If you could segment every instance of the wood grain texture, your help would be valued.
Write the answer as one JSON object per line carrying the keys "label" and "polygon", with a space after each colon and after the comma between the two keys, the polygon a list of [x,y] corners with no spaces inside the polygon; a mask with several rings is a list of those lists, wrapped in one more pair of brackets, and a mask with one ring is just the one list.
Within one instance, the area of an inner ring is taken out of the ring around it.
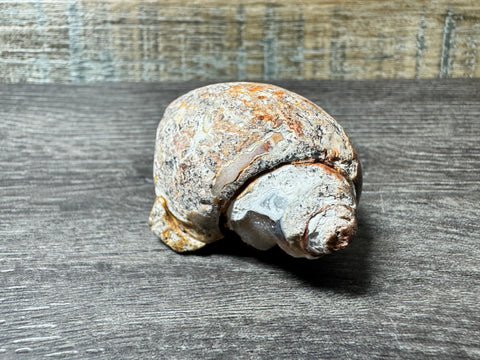
{"label": "wood grain texture", "polygon": [[359,210],[359,236],[345,251],[314,261],[292,259],[279,250],[255,252],[234,239],[224,239],[191,256],[175,254],[150,232],[146,222],[154,199],[152,169],[155,129],[168,102],[201,83],[118,84],[112,85],[0,85],[0,358],[139,359],[213,359],[234,358],[299,359],[480,359],[480,228],[479,224],[480,182],[480,80],[444,80],[326,81],[277,83],[313,100],[334,116],[345,128],[357,147],[364,169],[364,188]]}
{"label": "wood grain texture", "polygon": [[283,1],[247,0],[232,2],[213,0],[198,1],[140,0],[117,1],[99,0],[48,0],[44,1],[10,1],[0,4],[0,81],[5,82],[44,82],[153,81],[201,79],[205,80],[352,79],[393,78],[479,77],[480,8],[476,0],[414,0],[385,2],[352,0],[339,2],[324,0]]}

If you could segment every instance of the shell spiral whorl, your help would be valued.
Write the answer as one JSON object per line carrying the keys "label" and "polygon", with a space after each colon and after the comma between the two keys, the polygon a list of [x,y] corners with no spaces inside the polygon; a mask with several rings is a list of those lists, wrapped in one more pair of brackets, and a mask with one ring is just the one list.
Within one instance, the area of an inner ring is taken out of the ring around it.
{"label": "shell spiral whorl", "polygon": [[346,246],[356,231],[356,206],[361,189],[361,168],[354,149],[341,126],[321,108],[299,95],[276,86],[258,83],[237,82],[214,84],[193,90],[172,102],[167,108],[157,131],[154,161],[154,176],[156,200],[148,221],[152,231],[175,251],[192,251],[223,237],[220,224],[221,215],[226,214],[226,226],[238,233],[245,242],[263,251],[277,244],[290,255],[297,257],[315,258]]}

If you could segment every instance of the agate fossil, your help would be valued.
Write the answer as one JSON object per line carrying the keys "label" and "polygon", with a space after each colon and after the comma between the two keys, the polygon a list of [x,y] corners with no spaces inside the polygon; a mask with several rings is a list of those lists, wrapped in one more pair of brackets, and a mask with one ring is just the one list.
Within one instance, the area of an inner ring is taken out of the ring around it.
{"label": "agate fossil", "polygon": [[341,126],[321,108],[300,95],[276,86],[259,83],[234,82],[215,84],[195,89],[173,101],[167,108],[157,130],[154,164],[154,178],[156,198],[149,220],[150,229],[173,249],[180,252],[195,250],[224,237],[222,229],[229,228],[238,234],[242,240],[257,249],[266,250],[277,244],[286,252],[295,257],[315,258],[345,247],[357,231],[356,208],[361,189],[361,168],[355,150]]}

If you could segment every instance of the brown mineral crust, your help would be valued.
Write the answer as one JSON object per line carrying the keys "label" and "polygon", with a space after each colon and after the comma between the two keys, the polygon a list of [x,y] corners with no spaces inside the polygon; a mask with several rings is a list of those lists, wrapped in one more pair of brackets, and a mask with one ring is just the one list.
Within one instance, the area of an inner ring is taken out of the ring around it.
{"label": "brown mineral crust", "polygon": [[[352,239],[355,235],[357,230],[357,223],[355,219],[353,225],[342,229],[339,233],[333,234],[327,239],[326,244],[329,250],[332,252],[340,250],[346,247],[350,243]],[[303,235],[300,243],[303,251],[313,257],[317,257],[322,254],[316,252],[311,250],[307,240],[309,235],[308,228],[308,221],[305,228],[305,232]],[[320,209],[315,215],[323,211],[325,209]]]}
{"label": "brown mineral crust", "polygon": [[[190,237],[193,235],[187,234],[187,228],[173,215],[171,213],[168,208],[167,201],[161,196],[156,198],[156,202],[149,219],[150,226],[153,226],[154,217],[159,215],[154,213],[161,209],[162,213],[162,217],[160,221],[162,222],[161,231],[158,233],[156,228],[154,232],[161,237],[165,243],[166,243],[172,248],[177,251],[184,251],[187,249],[193,250],[202,247],[202,242],[197,242]],[[199,237],[194,234],[193,233],[194,238]]]}
{"label": "brown mineral crust", "polygon": [[[189,221],[193,214],[199,214],[206,219],[202,229],[196,229],[207,243],[223,236],[218,228],[221,207],[245,184],[259,174],[280,164],[305,159],[313,159],[327,163],[355,183],[359,180],[359,163],[349,140],[339,125],[319,107],[299,95],[272,85],[252,83],[222,83],[208,86],[194,90],[180,97],[169,105],[158,128],[155,161],[156,194],[167,199],[170,214],[188,226],[196,226]],[[220,179],[227,182],[217,182],[220,174],[227,174]]]}

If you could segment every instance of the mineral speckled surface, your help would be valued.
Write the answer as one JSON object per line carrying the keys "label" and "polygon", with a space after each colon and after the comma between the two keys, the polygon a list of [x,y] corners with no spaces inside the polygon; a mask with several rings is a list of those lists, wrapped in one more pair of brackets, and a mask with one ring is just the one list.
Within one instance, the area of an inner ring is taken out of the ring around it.
{"label": "mineral speckled surface", "polygon": [[[356,230],[355,205],[361,190],[361,170],[357,156],[345,132],[335,120],[317,105],[297,94],[276,86],[258,83],[235,82],[215,84],[196,89],[176,99],[167,108],[157,130],[154,163],[154,176],[156,200],[149,219],[152,231],[177,252],[194,250],[223,237],[220,220],[227,217],[226,225],[245,237],[246,242],[257,248],[267,248],[276,243],[293,256],[311,258],[344,247]],[[277,191],[277,201],[287,204],[272,211],[261,209],[262,193]],[[266,218],[264,234],[252,225],[251,216],[240,218],[234,204],[246,214],[250,211]],[[250,186],[255,196],[251,196],[251,204],[239,201]],[[294,225],[287,213],[301,213],[301,220]],[[313,233],[320,233],[323,225],[327,234],[316,235],[322,241],[315,243]],[[248,228],[238,230],[238,219],[242,219]],[[288,163],[294,169],[285,173],[284,167]],[[237,220],[227,221],[233,211]],[[293,184],[287,180],[294,177],[298,180]],[[272,231],[268,226],[278,228]]]}

